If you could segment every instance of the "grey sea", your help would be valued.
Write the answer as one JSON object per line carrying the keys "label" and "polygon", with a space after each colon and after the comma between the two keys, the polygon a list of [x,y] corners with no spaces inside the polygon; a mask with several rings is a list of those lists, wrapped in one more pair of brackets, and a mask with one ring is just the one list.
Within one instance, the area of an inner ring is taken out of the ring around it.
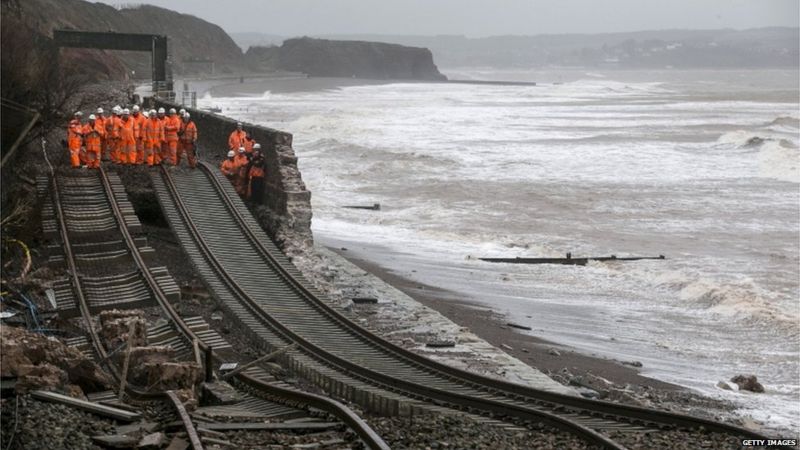
{"label": "grey sea", "polygon": [[[489,307],[533,328],[532,333],[589,353],[643,363],[642,373],[738,404],[739,412],[777,429],[800,431],[800,109],[797,70],[705,71],[591,71],[587,70],[511,71],[463,68],[443,70],[450,78],[537,81],[538,86],[489,86],[407,83],[378,84],[314,90],[269,92],[227,97],[207,95],[199,101],[201,107],[221,106],[226,115],[292,132],[302,174],[313,195],[313,228],[317,242],[356,249],[357,255],[412,280],[449,290],[463,298]],[[495,264],[479,261],[478,257],[562,257],[567,251],[576,256],[666,255],[666,260],[623,263],[591,263],[587,267]],[[764,394],[720,390],[716,382],[741,374],[756,374],[767,390]],[[343,205],[381,203],[380,212],[346,209]]]}

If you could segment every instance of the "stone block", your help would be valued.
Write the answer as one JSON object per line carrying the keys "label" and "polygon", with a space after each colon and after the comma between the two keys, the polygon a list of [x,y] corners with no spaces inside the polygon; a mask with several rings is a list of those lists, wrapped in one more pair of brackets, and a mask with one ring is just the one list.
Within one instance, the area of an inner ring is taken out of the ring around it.
{"label": "stone block", "polygon": [[229,383],[222,381],[216,381],[214,382],[207,382],[202,384],[202,404],[205,406],[227,405],[236,403],[242,400],[241,396]]}

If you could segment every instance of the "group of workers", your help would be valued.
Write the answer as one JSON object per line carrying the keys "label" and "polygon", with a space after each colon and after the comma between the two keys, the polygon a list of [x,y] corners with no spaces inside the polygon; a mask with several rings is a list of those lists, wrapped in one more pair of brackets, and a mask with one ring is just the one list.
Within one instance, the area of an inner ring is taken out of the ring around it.
{"label": "group of workers", "polygon": [[[189,167],[193,168],[197,166],[196,145],[198,131],[188,112],[182,109],[178,112],[173,107],[167,114],[164,108],[141,111],[137,104],[130,109],[116,106],[105,116],[102,108],[97,108],[96,113],[89,116],[87,123],[81,123],[82,113],[77,111],[67,127],[67,144],[72,167],[98,168],[103,157],[116,164],[179,165],[185,153]],[[220,168],[222,172],[231,182],[239,195],[255,203],[261,203],[263,199],[265,168],[265,163],[260,144],[244,131],[241,123],[237,123],[236,129],[230,134],[228,142],[229,151]]]}
{"label": "group of workers", "polygon": [[75,113],[67,128],[67,144],[72,167],[98,168],[103,157],[117,164],[132,164],[153,166],[159,164],[178,165],[185,154],[189,166],[193,168],[197,165],[196,148],[198,131],[188,112],[183,109],[179,112],[171,108],[168,114],[164,108],[141,111],[140,105],[133,105],[131,109],[114,106],[110,115],[104,114],[103,108],[98,108],[94,114],[90,114],[86,123],[82,123],[83,114],[79,111]]}
{"label": "group of workers", "polygon": [[254,203],[261,203],[263,199],[265,168],[265,161],[261,149],[261,145],[254,140],[249,134],[244,131],[241,123],[237,123],[236,129],[230,134],[228,142],[229,149],[226,159],[221,163],[220,170],[231,182],[238,194]]}

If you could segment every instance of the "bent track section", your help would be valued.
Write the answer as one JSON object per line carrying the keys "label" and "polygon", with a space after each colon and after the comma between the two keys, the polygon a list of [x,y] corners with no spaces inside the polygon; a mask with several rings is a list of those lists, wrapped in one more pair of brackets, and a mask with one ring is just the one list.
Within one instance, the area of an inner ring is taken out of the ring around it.
{"label": "bent track section", "polygon": [[329,300],[311,285],[276,247],[257,224],[230,185],[215,168],[203,163],[199,171],[162,171],[160,176],[153,175],[153,183],[165,214],[185,251],[221,305],[236,318],[244,330],[274,349],[293,342],[299,344],[297,349],[287,353],[285,362],[335,396],[353,401],[365,407],[389,414],[410,414],[434,405],[528,425],[553,427],[579,436],[590,445],[606,448],[622,448],[660,439],[648,439],[687,433],[714,439],[725,438],[720,448],[734,448],[740,437],[763,438],[756,433],[739,427],[684,415],[557,394],[482,376],[440,364],[392,344],[349,320],[330,305]]}
{"label": "bent track section", "polygon": [[[85,321],[89,339],[84,339],[87,348],[91,347],[112,374],[119,378],[119,369],[109,362],[108,352],[99,338],[93,324],[93,313],[116,307],[138,307],[145,303],[159,306],[170,324],[148,331],[148,335],[165,336],[169,344],[176,348],[178,355],[189,356],[194,342],[202,350],[209,348],[214,355],[213,360],[221,363],[219,352],[231,347],[213,332],[199,331],[197,322],[187,323],[170,304],[169,283],[165,283],[163,268],[154,269],[148,266],[142,254],[141,241],[133,237],[129,228],[139,227],[131,208],[125,200],[124,188],[118,177],[102,169],[97,172],[83,173],[77,176],[52,176],[53,213],[64,251],[64,260],[70,273],[76,305]],[[236,413],[238,408],[247,413],[270,414],[275,417],[304,414],[309,408],[329,414],[348,426],[369,448],[381,450],[389,448],[384,441],[358,416],[342,404],[326,397],[304,392],[276,380],[256,366],[237,375],[232,381],[245,399],[240,406],[227,407],[230,412]],[[116,292],[117,301],[91,307],[86,294],[85,272],[96,266],[118,259],[123,259],[125,268],[134,271],[126,276],[103,279],[106,291]],[[135,398],[149,400],[167,398],[162,394],[145,394],[138,389],[129,387],[126,391]],[[197,434],[191,426],[191,421],[186,421],[188,437],[192,438],[193,448],[201,448]],[[98,230],[112,240],[96,243]],[[83,253],[76,253],[72,248],[82,246],[86,249]],[[180,409],[174,398],[170,397],[170,402]],[[85,212],[76,215],[74,211]]]}

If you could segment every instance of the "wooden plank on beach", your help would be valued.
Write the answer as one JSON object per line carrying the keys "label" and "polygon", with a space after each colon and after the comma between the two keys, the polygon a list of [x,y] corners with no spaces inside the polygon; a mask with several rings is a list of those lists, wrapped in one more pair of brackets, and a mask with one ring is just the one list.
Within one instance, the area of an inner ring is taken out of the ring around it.
{"label": "wooden plank on beach", "polygon": [[52,392],[38,390],[31,392],[32,397],[44,401],[59,403],[83,410],[99,415],[111,418],[116,420],[130,422],[140,419],[141,414],[82,400]]}
{"label": "wooden plank on beach", "polygon": [[551,264],[574,265],[585,265],[590,261],[599,261],[603,262],[610,261],[625,261],[648,260],[662,260],[666,259],[664,255],[652,256],[618,257],[614,255],[603,257],[592,257],[574,258],[568,253],[566,258],[525,258],[521,257],[509,258],[477,258],[483,261],[495,263],[528,264]]}

